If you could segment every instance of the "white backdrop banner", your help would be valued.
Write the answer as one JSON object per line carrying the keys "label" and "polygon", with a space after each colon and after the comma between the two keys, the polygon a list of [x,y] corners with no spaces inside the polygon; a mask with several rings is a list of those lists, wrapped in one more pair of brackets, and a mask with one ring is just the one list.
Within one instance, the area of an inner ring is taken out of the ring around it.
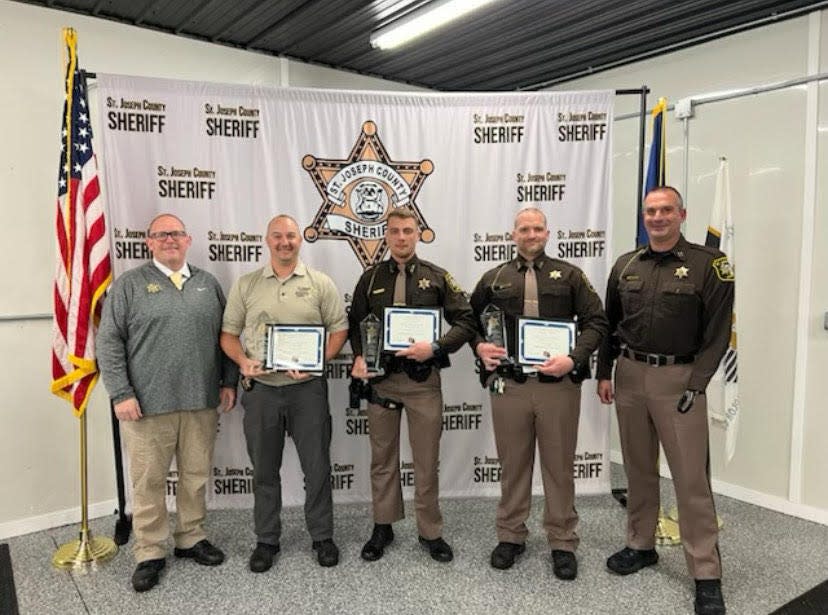
{"label": "white backdrop banner", "polygon": [[[449,270],[468,292],[486,270],[516,255],[510,235],[515,212],[531,204],[546,212],[551,232],[547,253],[580,266],[603,297],[611,250],[611,138],[613,93],[608,91],[483,94],[422,94],[267,88],[97,74],[105,191],[116,275],[149,259],[144,237],[149,219],[164,211],[181,217],[194,240],[187,260],[214,273],[227,292],[236,277],[266,264],[270,256],[262,240],[270,217],[283,212],[296,218],[303,233],[302,259],[332,276],[347,304],[361,271],[387,256],[383,234],[389,210],[406,204],[417,210],[423,237],[417,254]],[[493,438],[488,398],[474,373],[473,356],[467,347],[452,356],[452,367],[443,372],[444,406],[440,467],[442,496],[498,495],[500,470]],[[347,344],[340,359],[327,367],[334,429],[331,456],[335,502],[370,501],[368,425],[365,409],[348,409],[349,350]],[[252,474],[242,431],[242,407],[221,417],[208,500],[210,507],[252,507]],[[597,404],[593,380],[584,384],[575,472],[578,493],[609,492],[608,412]],[[304,502],[302,477],[295,449],[288,444],[282,470],[284,503],[290,505]],[[401,471],[406,497],[413,497],[413,466],[404,426]],[[173,495],[177,477],[173,470],[168,479],[168,495]],[[540,493],[540,477],[536,467],[535,490]]]}

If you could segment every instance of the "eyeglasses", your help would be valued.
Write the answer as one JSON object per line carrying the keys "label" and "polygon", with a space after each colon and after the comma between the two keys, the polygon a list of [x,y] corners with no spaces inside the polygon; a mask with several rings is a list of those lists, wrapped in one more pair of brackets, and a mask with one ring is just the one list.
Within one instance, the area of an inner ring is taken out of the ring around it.
{"label": "eyeglasses", "polygon": [[173,231],[159,231],[148,233],[148,237],[155,240],[164,240],[168,238],[179,239],[187,237],[187,232],[182,230],[175,230]]}

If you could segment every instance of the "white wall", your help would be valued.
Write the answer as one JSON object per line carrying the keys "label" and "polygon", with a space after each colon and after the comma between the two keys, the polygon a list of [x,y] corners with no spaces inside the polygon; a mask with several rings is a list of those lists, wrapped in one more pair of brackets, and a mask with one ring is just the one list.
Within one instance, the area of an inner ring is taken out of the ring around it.
{"label": "white wall", "polygon": [[[828,432],[828,377],[828,333],[822,329],[822,313],[828,309],[828,212],[817,205],[813,229],[815,248],[808,264],[813,270],[807,316],[805,379],[801,386],[805,401],[802,463],[801,502],[789,499],[801,240],[805,190],[806,87],[699,107],[690,127],[689,238],[699,239],[708,219],[718,156],[729,158],[739,246],[737,295],[740,330],[740,376],[743,416],[736,456],[730,465],[722,464],[722,434],[713,433],[714,476],[723,491],[828,523],[828,455],[821,436]],[[0,5],[0,55],[6,59],[0,110],[9,146],[0,149],[0,181],[4,217],[10,224],[1,243],[0,315],[50,313],[54,255],[53,222],[63,68],[60,27],[70,25],[78,30],[82,65],[86,70],[211,81],[318,87],[414,89],[371,78],[206,44],[110,22],[4,1]],[[0,501],[0,538],[79,520],[78,425],[65,403],[48,393],[51,322],[47,320],[0,321],[0,391],[0,467],[5,468]],[[562,89],[633,87],[647,83],[656,95],[674,100],[695,94],[754,85],[801,76],[808,72],[809,23],[805,16],[566,84]],[[111,513],[115,494],[109,415],[103,388],[98,386],[89,409],[90,502],[93,514]],[[625,251],[633,239],[637,129],[635,121],[617,122],[615,149],[615,254]],[[681,126],[673,120],[668,123],[669,181],[681,187]],[[818,132],[818,205],[824,203],[828,176],[826,132]],[[828,28],[822,15],[821,71],[828,67]],[[618,98],[618,113],[635,110],[638,101]],[[828,126],[828,103],[820,97],[819,120]]]}
{"label": "white wall", "polygon": [[[828,281],[824,272],[828,256],[828,216],[825,211],[827,133],[819,132],[819,159],[806,160],[806,144],[818,128],[806,123],[808,87],[822,89],[827,86],[801,86],[697,107],[695,117],[689,121],[689,182],[683,186],[683,125],[671,114],[667,126],[668,162],[667,181],[684,191],[688,208],[687,237],[702,242],[710,214],[719,156],[729,159],[738,253],[736,292],[739,352],[739,380],[742,416],[735,458],[729,465],[723,462],[723,433],[715,429],[711,435],[714,489],[828,524],[828,455],[822,439],[828,428],[825,406],[828,398],[828,333],[822,327],[823,312],[828,311]],[[828,68],[828,32],[825,14],[815,13],[630,65],[565,84],[560,89],[651,87],[649,107],[662,95],[672,104],[679,99],[782,81],[808,75],[809,40],[821,51],[822,65],[809,67],[813,74]],[[616,121],[615,171],[615,255],[631,250],[634,236],[638,130],[638,120]],[[820,169],[815,223],[804,232],[814,234],[815,251],[805,259],[806,282],[813,293],[806,306],[805,377],[797,381],[797,340],[799,305],[803,214],[813,206],[806,198],[807,170]],[[619,98],[618,112],[637,111],[638,98]],[[804,425],[796,424],[797,392],[805,398]],[[801,462],[803,480],[790,485],[792,469]],[[828,105],[822,96],[819,119],[828,127]],[[801,455],[792,447],[798,437],[805,437]],[[619,447],[615,432],[611,442],[616,459]]]}
{"label": "white wall", "polygon": [[[90,71],[221,82],[362,89],[414,89],[381,80],[214,45],[78,15],[11,2],[0,2],[0,55],[6,59],[0,107],[6,147],[0,148],[0,182],[4,217],[9,225],[0,244],[0,259],[5,265],[0,273],[0,316],[50,314],[52,285],[55,264],[54,225],[63,69],[61,27],[70,25],[78,31],[80,66]],[[0,538],[79,520],[79,425],[66,403],[49,393],[50,371],[51,320],[0,321],[0,391],[0,467],[4,468],[0,504]],[[89,470],[89,499],[92,515],[112,513],[116,494],[108,403],[102,385],[95,390],[88,412]]]}
{"label": "white wall", "polygon": [[[819,103],[817,143],[817,195],[813,228],[813,256],[811,260],[813,275],[811,282],[811,299],[807,321],[807,388],[804,438],[803,501],[822,509],[828,509],[828,482],[825,477],[828,466],[828,448],[825,444],[825,436],[828,432],[828,334],[825,328],[825,316],[828,311],[828,209],[825,205],[828,201],[828,81],[819,85]],[[828,71],[828,12],[822,12],[821,29],[823,43],[820,47],[820,71]]]}

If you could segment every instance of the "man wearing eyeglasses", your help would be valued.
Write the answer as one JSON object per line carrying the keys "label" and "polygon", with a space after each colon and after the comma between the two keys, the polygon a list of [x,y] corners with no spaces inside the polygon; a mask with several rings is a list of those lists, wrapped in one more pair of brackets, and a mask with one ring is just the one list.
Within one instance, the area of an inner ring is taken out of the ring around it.
{"label": "man wearing eyeglasses", "polygon": [[165,561],[169,528],[166,506],[166,478],[174,455],[177,463],[175,556],[190,558],[203,565],[214,566],[223,563],[224,553],[207,540],[204,524],[206,514],[205,491],[210,472],[218,418],[216,408],[228,411],[234,407],[238,368],[220,350],[219,339],[225,296],[214,276],[186,262],[186,253],[192,241],[179,217],[163,213],[150,222],[146,242],[154,259],[125,273],[115,281],[105,301],[96,343],[97,358],[105,386],[112,400],[126,446],[133,499],[134,554],[138,564],[131,581],[136,592],[147,591],[156,585]]}

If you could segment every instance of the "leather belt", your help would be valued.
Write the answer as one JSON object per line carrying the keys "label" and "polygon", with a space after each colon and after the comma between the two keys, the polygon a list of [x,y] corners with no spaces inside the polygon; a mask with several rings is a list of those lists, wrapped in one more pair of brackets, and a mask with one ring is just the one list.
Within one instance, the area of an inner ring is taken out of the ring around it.
{"label": "leather belt", "polygon": [[622,354],[626,357],[636,361],[645,363],[651,366],[666,366],[678,364],[688,364],[694,362],[696,356],[692,355],[681,356],[671,355],[666,355],[654,353],[639,352],[626,347],[622,349]]}

